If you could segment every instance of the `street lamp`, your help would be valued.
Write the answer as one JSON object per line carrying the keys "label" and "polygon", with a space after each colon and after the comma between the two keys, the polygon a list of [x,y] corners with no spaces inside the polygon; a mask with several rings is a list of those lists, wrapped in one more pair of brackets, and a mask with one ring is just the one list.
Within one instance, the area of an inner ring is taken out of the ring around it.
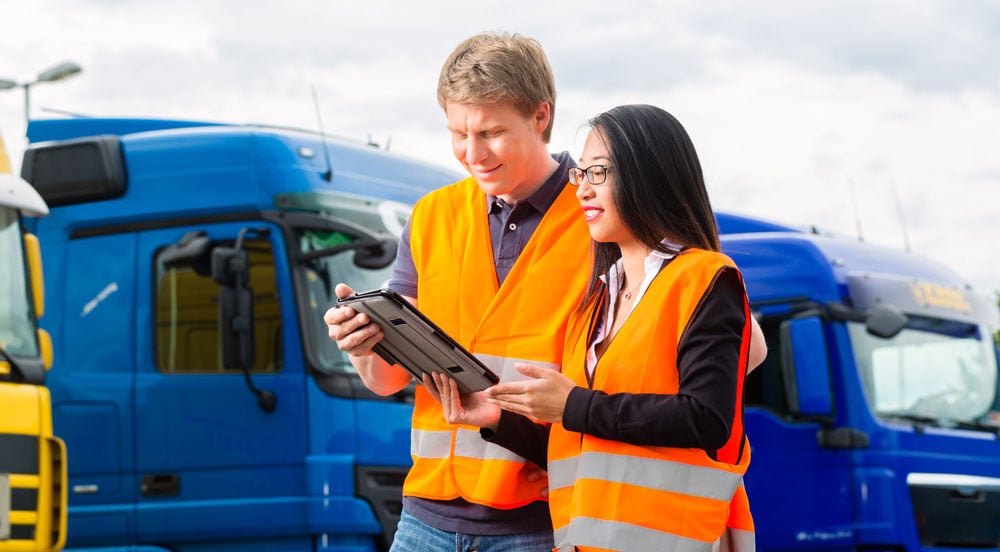
{"label": "street lamp", "polygon": [[0,90],[5,90],[17,87],[24,88],[24,102],[25,120],[27,125],[30,120],[30,87],[36,84],[48,82],[53,82],[61,80],[80,73],[82,69],[76,62],[63,62],[39,73],[34,81],[19,83],[15,81],[7,79],[0,79]]}

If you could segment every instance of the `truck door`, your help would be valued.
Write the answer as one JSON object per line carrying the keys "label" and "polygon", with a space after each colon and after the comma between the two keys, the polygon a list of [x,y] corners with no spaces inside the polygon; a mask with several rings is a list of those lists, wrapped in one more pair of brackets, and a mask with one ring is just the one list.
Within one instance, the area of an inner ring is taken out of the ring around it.
{"label": "truck door", "polygon": [[[306,550],[311,548],[303,515],[304,463],[307,441],[305,382],[299,347],[286,350],[284,343],[299,343],[295,314],[287,263],[275,261],[286,257],[279,227],[255,221],[245,224],[223,224],[143,231],[139,237],[138,302],[136,404],[136,466],[140,487],[137,510],[137,531],[140,543],[219,540],[221,549],[238,549],[237,540],[253,541],[258,549]],[[220,286],[211,273],[211,251],[219,247],[233,247],[242,230],[245,235],[239,246],[246,251],[252,301],[253,363],[247,374],[222,364],[220,344]],[[263,408],[247,383],[276,398],[273,412]]]}
{"label": "truck door", "polygon": [[135,278],[137,240],[133,232],[73,238],[63,243],[54,238],[43,251],[46,256],[45,273],[49,313],[43,320],[51,330],[55,347],[55,368],[48,373],[47,385],[53,398],[53,425],[57,435],[65,436],[68,451],[69,487],[69,547],[81,547],[128,543],[133,537],[133,507],[137,492],[134,477],[133,344],[136,330],[135,297],[137,287]]}
{"label": "truck door", "polygon": [[[832,410],[827,417],[802,415],[789,402],[789,388],[795,370],[816,372],[811,392],[825,394],[832,400],[837,380],[836,367],[840,365],[838,353],[832,342],[832,328],[814,319],[817,334],[827,362],[818,362],[819,356],[811,357],[813,363],[784,356],[792,349],[784,348],[792,338],[787,330],[788,316],[763,317],[761,324],[768,346],[767,359],[747,379],[745,422],[752,453],[751,462],[745,480],[756,529],[758,550],[850,550],[855,537],[852,527],[854,517],[850,449],[849,435],[831,430]],[[845,444],[829,439],[822,444],[820,436],[845,436]]]}

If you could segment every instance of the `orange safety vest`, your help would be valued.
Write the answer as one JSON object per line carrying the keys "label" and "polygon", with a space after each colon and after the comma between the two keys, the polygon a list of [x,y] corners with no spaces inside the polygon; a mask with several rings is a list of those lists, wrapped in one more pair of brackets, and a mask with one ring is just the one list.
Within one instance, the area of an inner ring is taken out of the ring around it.
{"label": "orange safety vest", "polygon": [[[713,459],[702,449],[631,445],[566,430],[561,424],[553,424],[549,442],[549,497],[557,551],[585,550],[660,551],[712,551],[714,543],[726,534],[744,550],[753,549],[753,529],[748,507],[739,506],[742,477],[749,463],[749,447],[742,427],[743,387],[748,355],[750,330],[749,307],[744,303],[747,320],[743,333],[735,410],[730,438]],[[678,390],[677,350],[686,327],[723,267],[735,265],[724,254],[691,248],[678,255],[662,269],[606,349],[588,383],[585,363],[596,307],[570,321],[562,372],[579,386],[607,392],[675,394]]]}
{"label": "orange safety vest", "polygon": [[[528,362],[558,370],[569,315],[580,303],[590,271],[589,233],[573,189],[568,186],[555,199],[511,269],[502,286],[498,286],[488,223],[486,197],[471,177],[432,193],[417,203],[411,216],[411,249],[418,276],[418,307],[506,381],[517,375],[514,362]],[[413,465],[404,483],[404,495],[440,500],[462,498],[470,502],[502,509],[516,508],[544,498],[540,495],[547,481],[528,482],[525,477],[527,460],[502,447],[482,440],[477,427],[450,425],[444,420],[440,404],[418,385],[414,408],[411,441]]]}

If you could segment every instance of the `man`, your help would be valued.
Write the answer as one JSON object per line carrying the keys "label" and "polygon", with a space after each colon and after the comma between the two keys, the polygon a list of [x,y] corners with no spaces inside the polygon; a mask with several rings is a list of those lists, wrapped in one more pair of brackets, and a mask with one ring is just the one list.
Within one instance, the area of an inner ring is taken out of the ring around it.
{"label": "man", "polygon": [[[572,189],[566,187],[571,160],[568,153],[548,154],[555,103],[554,79],[544,52],[536,41],[516,34],[482,33],[459,43],[442,68],[437,97],[446,114],[454,155],[471,176],[428,195],[416,205],[400,243],[394,274],[389,286],[406,297],[506,380],[512,375],[514,362],[526,361],[559,369],[567,314],[579,304],[588,274],[589,234]],[[476,428],[448,425],[436,400],[418,385],[415,401],[411,450],[414,462],[404,485],[404,508],[392,550],[405,550],[550,551],[553,546],[551,523],[543,495],[546,483],[532,464],[501,447],[485,442]],[[325,314],[330,336],[347,353],[368,388],[384,396],[410,384],[410,374],[398,366],[389,366],[371,351],[383,334],[365,315],[348,308],[333,308]],[[342,283],[335,290],[340,298],[353,291]]]}

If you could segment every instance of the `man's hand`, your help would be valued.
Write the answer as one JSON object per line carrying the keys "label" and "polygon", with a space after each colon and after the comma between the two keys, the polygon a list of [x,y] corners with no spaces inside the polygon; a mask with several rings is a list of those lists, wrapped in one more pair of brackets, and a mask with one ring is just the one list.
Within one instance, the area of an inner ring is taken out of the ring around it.
{"label": "man's hand", "polygon": [[[325,313],[324,320],[328,327],[329,338],[337,344],[339,349],[347,353],[350,361],[367,387],[378,395],[386,396],[395,393],[409,385],[412,379],[409,373],[399,366],[391,366],[371,350],[384,336],[380,327],[371,321],[367,314],[357,312],[351,307],[341,307],[333,306]],[[345,298],[354,292],[348,285],[339,282],[334,289],[338,298]]]}
{"label": "man's hand", "polygon": [[567,377],[555,370],[517,362],[515,369],[532,380],[502,383],[485,390],[492,402],[501,408],[542,422],[561,423],[567,399],[575,384]]}
{"label": "man's hand", "polygon": [[[533,482],[547,479],[547,471],[536,465],[531,463],[527,464],[524,472],[525,478],[529,481]],[[548,497],[548,487],[541,488],[540,495],[543,497]]]}
{"label": "man's hand", "polygon": [[[346,306],[341,307],[333,306],[324,314],[324,321],[328,327],[329,338],[336,343],[339,349],[353,356],[360,357],[372,354],[372,347],[380,341],[384,335],[380,327],[371,321],[366,313],[357,313],[353,308]],[[338,298],[344,298],[353,293],[353,289],[342,283],[338,283],[335,288],[335,292]]]}

